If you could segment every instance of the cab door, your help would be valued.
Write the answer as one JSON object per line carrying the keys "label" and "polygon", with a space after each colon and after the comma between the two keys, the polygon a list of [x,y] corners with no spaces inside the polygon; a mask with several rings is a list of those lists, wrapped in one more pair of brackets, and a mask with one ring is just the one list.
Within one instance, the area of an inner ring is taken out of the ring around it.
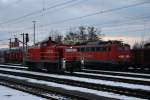
{"label": "cab door", "polygon": [[62,47],[58,48],[57,47],[58,57],[58,61],[59,69],[62,69],[62,60],[64,57],[64,48]]}

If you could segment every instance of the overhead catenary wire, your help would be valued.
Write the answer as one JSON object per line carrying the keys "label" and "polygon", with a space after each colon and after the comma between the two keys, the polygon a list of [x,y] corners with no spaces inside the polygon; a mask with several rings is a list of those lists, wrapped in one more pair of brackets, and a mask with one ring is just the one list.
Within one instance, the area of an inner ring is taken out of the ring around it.
{"label": "overhead catenary wire", "polygon": [[[132,7],[136,6],[147,3],[149,2],[141,2],[143,3],[138,3],[125,6],[117,8],[110,9],[97,12],[88,14],[86,15],[81,16],[72,18],[59,21],[58,21],[51,23],[46,24],[42,25],[36,27],[40,27],[38,28],[43,27],[51,25],[58,24],[70,21],[72,21],[85,18],[88,17],[100,14],[107,13],[120,10]],[[32,29],[32,27],[27,27],[29,28],[23,28],[26,29]]]}
{"label": "overhead catenary wire", "polygon": [[[96,12],[88,14],[82,16],[76,17],[71,18],[58,21],[45,24],[37,26],[38,28],[52,25],[57,24],[65,23],[65,22],[78,20],[89,17],[102,14],[107,13],[108,13],[121,10],[124,9],[125,9],[137,6],[145,4],[150,3],[149,1],[145,1],[145,2],[136,3],[134,4],[126,5],[122,7],[113,8],[111,9],[103,10]],[[21,30],[32,29],[32,27],[28,27]],[[20,29],[19,31],[21,31]]]}
{"label": "overhead catenary wire", "polygon": [[92,13],[88,14],[82,16],[76,17],[71,18],[58,21],[50,23],[48,23],[43,25],[37,26],[40,27],[47,26],[57,24],[64,23],[65,22],[77,20],[89,17],[96,15],[107,13],[108,13],[120,10],[132,7],[138,6],[143,4],[150,3],[150,2],[141,2],[143,3],[138,3],[124,6],[122,7],[114,8],[106,10],[104,10]]}
{"label": "overhead catenary wire", "polygon": [[[38,14],[43,12],[43,7],[42,9],[29,13],[19,17],[5,21],[0,23],[0,25],[3,25],[9,23],[14,22],[27,17]],[[44,12],[45,11],[58,7],[59,7],[66,4],[76,1],[77,0],[70,0],[68,1],[67,1],[60,3],[54,5],[46,8],[45,8]]]}
{"label": "overhead catenary wire", "polygon": [[[34,20],[35,18],[37,19],[37,17],[43,17],[46,16],[49,13],[49,14],[56,13],[57,10],[59,10],[59,11],[65,8],[70,6],[74,6],[82,2],[86,2],[84,0],[75,0],[79,2],[72,2],[72,3],[70,3],[57,7],[58,9],[54,9],[49,11],[48,9],[47,11],[44,10],[40,15],[36,15],[36,16],[31,16],[27,19],[24,18],[24,19],[18,20],[19,21],[13,22],[13,27],[15,22],[15,26],[17,25],[17,26],[19,26],[19,24],[22,24],[24,21],[28,22],[26,20],[31,20],[32,19]],[[8,24],[12,24],[12,22]],[[88,0],[85,0],[88,1]],[[44,9],[45,9],[45,8]]]}

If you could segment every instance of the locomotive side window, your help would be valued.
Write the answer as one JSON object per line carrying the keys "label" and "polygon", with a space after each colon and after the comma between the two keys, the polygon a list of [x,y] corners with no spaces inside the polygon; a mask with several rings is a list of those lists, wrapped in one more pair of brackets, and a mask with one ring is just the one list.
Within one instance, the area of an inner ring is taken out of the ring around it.
{"label": "locomotive side window", "polygon": [[91,47],[91,52],[95,52],[95,47]]}
{"label": "locomotive side window", "polygon": [[91,51],[102,52],[110,52],[111,51],[111,47],[96,47],[91,49],[93,50]]}
{"label": "locomotive side window", "polygon": [[100,47],[96,47],[96,51],[100,51],[101,50]]}
{"label": "locomotive side window", "polygon": [[90,47],[86,47],[86,52],[90,52]]}
{"label": "locomotive side window", "polygon": [[85,52],[85,48],[83,47],[81,48],[80,49],[81,52]]}
{"label": "locomotive side window", "polygon": [[107,50],[106,46],[105,48],[104,46],[102,49],[103,52],[106,52]]}

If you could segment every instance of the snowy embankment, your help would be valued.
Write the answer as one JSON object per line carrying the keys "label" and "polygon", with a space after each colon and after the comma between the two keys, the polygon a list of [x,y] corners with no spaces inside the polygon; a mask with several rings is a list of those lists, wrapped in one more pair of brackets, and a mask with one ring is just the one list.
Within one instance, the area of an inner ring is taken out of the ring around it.
{"label": "snowy embankment", "polygon": [[0,100],[46,100],[46,99],[35,96],[27,93],[16,90],[2,86],[0,86]]}
{"label": "snowy embankment", "polygon": [[[60,84],[52,82],[50,82],[39,80],[28,78],[11,75],[1,74],[0,75],[1,76],[12,78],[21,80],[30,82],[32,83],[41,84],[53,87],[62,88],[67,90],[76,91],[82,92],[84,93],[88,93],[96,95],[105,97],[109,97],[117,99],[130,100],[144,100],[146,99],[136,98],[138,97],[133,97],[122,95],[117,94],[109,92],[106,92],[95,90],[85,88],[73,86]],[[40,99],[35,99],[38,100]]]}

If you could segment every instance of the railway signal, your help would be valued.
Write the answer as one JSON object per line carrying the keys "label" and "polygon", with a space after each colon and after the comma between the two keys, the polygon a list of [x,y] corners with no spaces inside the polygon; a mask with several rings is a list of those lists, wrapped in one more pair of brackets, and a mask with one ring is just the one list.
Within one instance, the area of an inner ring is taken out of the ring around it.
{"label": "railway signal", "polygon": [[25,39],[26,41],[25,40],[26,43],[29,42],[29,36],[27,32],[25,35]]}

